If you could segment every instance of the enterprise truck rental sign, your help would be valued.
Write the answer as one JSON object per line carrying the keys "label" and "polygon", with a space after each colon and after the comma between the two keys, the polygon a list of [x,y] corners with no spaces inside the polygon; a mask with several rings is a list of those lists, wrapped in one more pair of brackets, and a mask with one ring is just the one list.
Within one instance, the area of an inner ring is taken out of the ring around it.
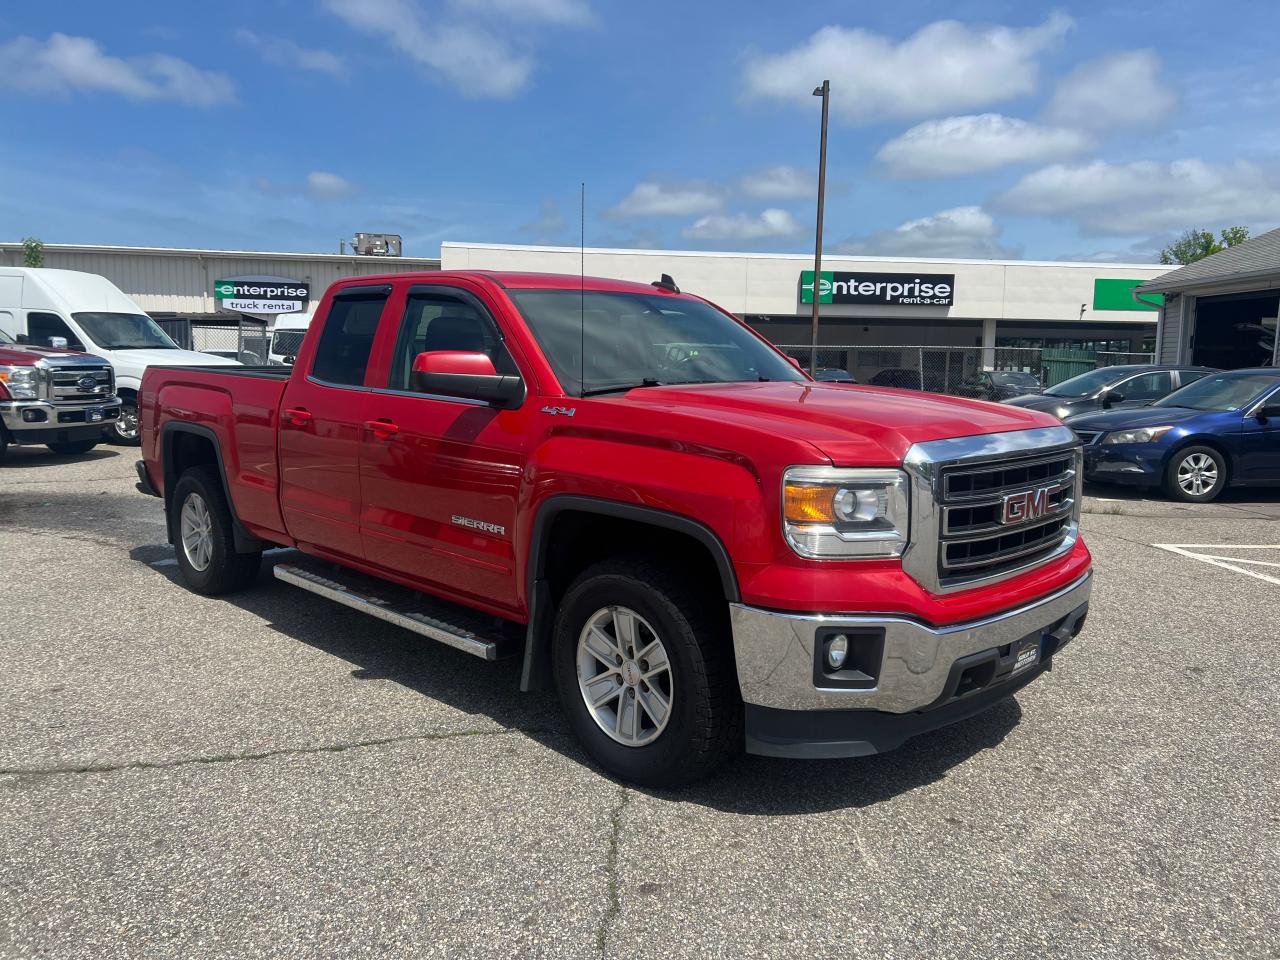
{"label": "enterprise truck rental sign", "polygon": [[[952,306],[956,276],[949,274],[882,273],[823,271],[819,282],[819,303],[874,305],[913,305]],[[800,283],[801,303],[809,304],[813,302],[813,271],[802,271]]]}
{"label": "enterprise truck rental sign", "polygon": [[309,282],[277,277],[237,277],[215,281],[213,294],[223,308],[236,312],[254,315],[273,315],[303,311],[309,299]]}

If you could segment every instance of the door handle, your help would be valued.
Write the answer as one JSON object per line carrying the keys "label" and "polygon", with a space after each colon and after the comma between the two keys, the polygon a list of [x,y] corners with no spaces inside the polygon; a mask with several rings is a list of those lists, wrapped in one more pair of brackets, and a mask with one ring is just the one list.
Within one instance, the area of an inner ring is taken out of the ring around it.
{"label": "door handle", "polygon": [[398,434],[399,428],[397,424],[385,419],[371,420],[365,422],[365,427],[374,434],[375,438],[381,440],[388,440],[393,438]]}
{"label": "door handle", "polygon": [[305,408],[298,407],[285,410],[283,415],[288,424],[295,427],[303,428],[310,424],[314,419],[312,414]]}

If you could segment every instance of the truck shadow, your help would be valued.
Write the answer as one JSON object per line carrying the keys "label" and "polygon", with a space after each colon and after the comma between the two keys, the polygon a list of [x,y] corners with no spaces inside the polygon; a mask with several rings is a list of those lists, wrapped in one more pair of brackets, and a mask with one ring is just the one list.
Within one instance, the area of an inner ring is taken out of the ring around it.
{"label": "truck shadow", "polygon": [[137,459],[136,449],[101,445],[84,453],[78,454],[58,454],[44,446],[9,446],[0,469],[6,472],[19,470],[49,468],[57,465],[83,463],[111,459],[122,456],[122,451],[127,450],[134,455],[132,459]]}
{"label": "truck shadow", "polygon": [[[390,681],[463,712],[483,715],[586,767],[599,771],[579,747],[563,717],[554,692],[521,693],[519,687],[521,665],[518,657],[490,664],[274,580],[270,562],[288,560],[289,551],[266,557],[256,588],[221,598],[264,621],[271,630],[350,664],[352,681]],[[803,815],[875,804],[945,777],[949,770],[980,751],[996,746],[1019,722],[1021,710],[1012,699],[966,721],[908,743],[895,752],[872,757],[832,761],[791,761],[749,756],[734,758],[711,780],[676,790],[637,789],[654,797],[752,816]],[[132,549],[130,557],[179,584],[170,548],[154,545]]]}

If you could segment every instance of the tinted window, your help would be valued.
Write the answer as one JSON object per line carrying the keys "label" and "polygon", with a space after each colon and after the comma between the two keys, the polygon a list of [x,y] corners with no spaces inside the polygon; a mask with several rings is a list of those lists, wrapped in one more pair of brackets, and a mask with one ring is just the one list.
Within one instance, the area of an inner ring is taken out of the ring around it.
{"label": "tinted window", "polygon": [[1208,371],[1192,370],[1184,370],[1180,372],[1181,385],[1186,386],[1206,376]]}
{"label": "tinted window", "polygon": [[1253,373],[1223,373],[1205,376],[1193,384],[1175,391],[1153,405],[1157,407],[1180,407],[1204,410],[1226,411],[1246,407],[1259,398],[1264,392],[1280,383],[1280,374],[1267,372]]}
{"label": "tinted window", "polygon": [[700,300],[656,294],[566,290],[514,290],[509,293],[528,323],[567,393],[577,395],[626,389],[644,385],[772,380],[791,381],[806,379],[787,360],[736,321]]}
{"label": "tinted window", "polygon": [[1126,369],[1112,367],[1092,370],[1064,381],[1046,390],[1045,394],[1050,396],[1073,397],[1085,397],[1093,394],[1107,385],[1122,379],[1128,373],[1133,372],[1133,368]]}
{"label": "tinted window", "polygon": [[339,297],[333,300],[318,346],[312,369],[312,376],[325,382],[343,385],[362,385],[382,311],[388,295],[385,288],[379,288],[377,294]]}
{"label": "tinted window", "polygon": [[1165,371],[1142,375],[1120,384],[1114,388],[1118,392],[1128,401],[1150,401],[1158,399],[1169,393],[1172,388],[1172,378],[1170,373]]}
{"label": "tinted window", "polygon": [[470,303],[441,294],[411,294],[408,299],[392,362],[388,385],[391,389],[412,390],[411,372],[414,360],[419,353],[437,351],[482,352],[491,358],[498,373],[513,374],[517,371],[487,314]]}
{"label": "tinted window", "polygon": [[83,346],[79,339],[62,318],[54,314],[30,312],[27,321],[28,337],[31,343],[41,346],[48,346],[51,337],[60,337],[66,339],[68,348],[82,350]]}

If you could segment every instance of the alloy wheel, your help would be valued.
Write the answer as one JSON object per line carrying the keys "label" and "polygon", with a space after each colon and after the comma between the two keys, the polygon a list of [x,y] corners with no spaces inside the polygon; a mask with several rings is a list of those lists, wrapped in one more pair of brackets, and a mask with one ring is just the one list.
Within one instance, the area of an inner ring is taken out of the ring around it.
{"label": "alloy wheel", "polygon": [[1206,494],[1216,486],[1219,477],[1218,466],[1211,456],[1203,453],[1194,453],[1182,460],[1177,469],[1177,484],[1187,494],[1198,497]]}
{"label": "alloy wheel", "polygon": [[620,605],[601,608],[588,618],[580,634],[576,655],[578,683],[583,700],[594,721],[614,741],[630,747],[641,747],[654,741],[665,729],[671,716],[673,697],[673,674],[667,651],[655,629],[634,610]]}
{"label": "alloy wheel", "polygon": [[203,498],[195,492],[189,494],[183,503],[180,516],[180,534],[183,550],[187,560],[196,571],[202,572],[208,568],[213,554],[212,519],[209,509]]}

